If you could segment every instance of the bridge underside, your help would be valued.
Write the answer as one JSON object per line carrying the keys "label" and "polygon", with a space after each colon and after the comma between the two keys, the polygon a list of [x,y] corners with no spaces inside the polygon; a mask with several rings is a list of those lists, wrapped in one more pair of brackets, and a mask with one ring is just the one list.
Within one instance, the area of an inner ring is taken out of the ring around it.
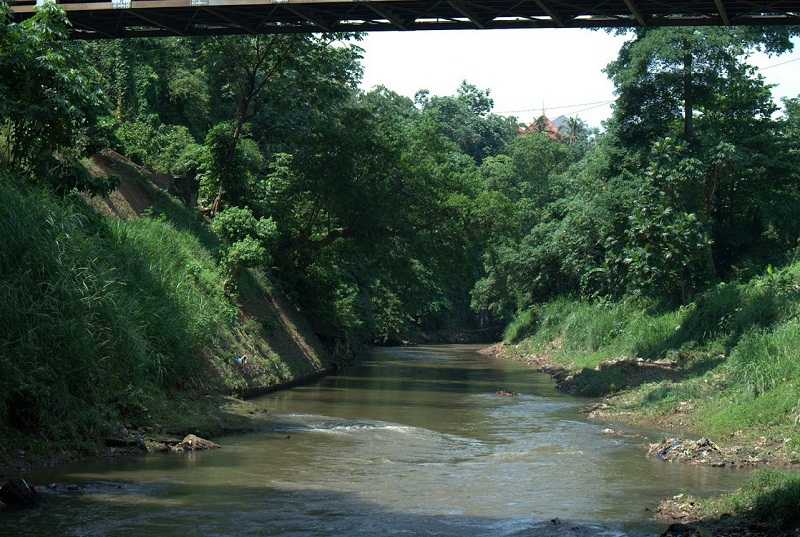
{"label": "bridge underside", "polygon": [[[74,26],[74,37],[88,39],[126,37],[285,33],[386,31],[385,30],[550,28],[571,27],[580,28],[654,26],[763,25],[800,25],[800,0],[465,0],[421,1],[379,0],[59,0]],[[9,0],[16,21],[32,16],[37,0]]]}

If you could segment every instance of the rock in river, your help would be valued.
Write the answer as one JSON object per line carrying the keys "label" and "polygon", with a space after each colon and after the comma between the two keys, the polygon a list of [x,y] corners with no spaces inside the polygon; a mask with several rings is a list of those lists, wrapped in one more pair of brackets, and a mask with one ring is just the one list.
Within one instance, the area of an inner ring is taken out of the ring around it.
{"label": "rock in river", "polygon": [[35,488],[24,479],[12,479],[5,483],[0,489],[0,501],[11,508],[22,508],[35,506],[39,501],[40,497]]}
{"label": "rock in river", "polygon": [[220,448],[221,446],[211,441],[204,439],[190,433],[189,435],[185,436],[183,440],[172,448],[172,450],[178,452],[203,450]]}

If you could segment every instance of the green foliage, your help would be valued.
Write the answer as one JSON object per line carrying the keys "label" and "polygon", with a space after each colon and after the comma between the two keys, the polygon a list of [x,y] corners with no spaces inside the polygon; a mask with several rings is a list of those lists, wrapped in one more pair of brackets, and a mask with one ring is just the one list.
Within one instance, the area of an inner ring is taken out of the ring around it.
{"label": "green foliage", "polygon": [[237,281],[242,269],[248,267],[256,267],[262,265],[269,265],[270,261],[269,251],[277,236],[277,226],[271,218],[264,218],[256,219],[250,209],[232,207],[224,210],[216,216],[212,223],[212,229],[226,244],[223,254],[223,263],[229,273],[225,284],[229,291],[233,291],[236,287]]}
{"label": "green foliage", "polygon": [[518,126],[515,118],[499,116],[491,113],[493,102],[488,91],[463,81],[459,87],[456,95],[447,97],[431,96],[426,91],[418,92],[416,100],[424,114],[434,121],[443,135],[456,144],[463,152],[472,157],[479,163],[489,156],[499,153],[516,137]]}
{"label": "green foliage", "polygon": [[206,159],[203,164],[200,179],[200,198],[202,203],[209,204],[217,198],[222,195],[226,204],[239,204],[246,194],[248,185],[253,179],[255,174],[263,165],[263,158],[257,144],[246,136],[246,130],[240,133],[232,122],[225,122],[215,125],[208,133],[204,142]]}
{"label": "green foliage", "polygon": [[238,274],[243,267],[254,267],[264,263],[267,254],[266,250],[260,241],[248,236],[231,244],[228,248],[225,255],[225,262],[231,269],[234,274]]}
{"label": "green foliage", "polygon": [[626,230],[624,246],[621,253],[622,258],[607,256],[607,264],[625,266],[627,288],[631,292],[652,297],[665,297],[676,302],[685,301],[696,291],[703,288],[710,278],[711,270],[709,266],[711,242],[704,227],[695,214],[676,210],[663,191],[647,185],[639,192]]}
{"label": "green foliage", "polygon": [[212,223],[212,228],[218,236],[228,243],[233,243],[248,236],[255,237],[259,226],[259,222],[253,215],[252,211],[246,208],[233,207],[223,211],[217,215]]}
{"label": "green foliage", "polygon": [[511,222],[502,233],[489,235],[484,253],[484,273],[472,292],[473,307],[508,319],[511,313],[568,293],[589,300],[635,296],[673,306],[686,303],[718,281],[753,274],[768,264],[784,264],[800,233],[796,219],[788,215],[800,211],[795,101],[786,101],[786,119],[776,121],[770,89],[743,59],[754,48],[774,53],[791,49],[790,29],[659,29],[637,31],[607,70],[620,95],[607,131],[583,152],[573,152],[568,144],[555,142],[544,134],[522,136],[507,146],[506,153],[485,159],[481,169],[487,188],[513,201],[515,207],[500,221]]}
{"label": "green foliage", "polygon": [[92,181],[86,182],[87,176],[76,172],[76,163],[93,145],[94,139],[103,138],[97,126],[104,101],[96,80],[97,74],[93,67],[85,63],[82,44],[69,39],[67,19],[63,11],[53,3],[48,3],[36,10],[35,16],[21,23],[10,23],[7,5],[0,6],[0,111],[0,165],[13,171],[16,178],[43,182],[63,193],[75,188],[99,191],[108,190],[112,185]]}
{"label": "green foliage", "polygon": [[158,172],[178,177],[187,177],[193,179],[197,174],[202,162],[207,160],[204,154],[204,148],[197,144],[189,129],[183,126],[159,124],[157,116],[151,115],[139,120],[120,122],[114,133],[122,153],[134,161]]}

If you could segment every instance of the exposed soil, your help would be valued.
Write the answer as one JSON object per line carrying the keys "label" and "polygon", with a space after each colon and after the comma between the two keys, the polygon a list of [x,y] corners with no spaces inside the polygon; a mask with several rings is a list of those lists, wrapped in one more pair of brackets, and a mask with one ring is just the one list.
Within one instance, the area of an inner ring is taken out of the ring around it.
{"label": "exposed soil", "polygon": [[781,530],[759,522],[746,520],[728,515],[724,515],[709,520],[701,509],[699,503],[692,497],[681,494],[661,501],[655,512],[655,518],[672,524],[660,537],[800,537],[800,528],[785,529]]}

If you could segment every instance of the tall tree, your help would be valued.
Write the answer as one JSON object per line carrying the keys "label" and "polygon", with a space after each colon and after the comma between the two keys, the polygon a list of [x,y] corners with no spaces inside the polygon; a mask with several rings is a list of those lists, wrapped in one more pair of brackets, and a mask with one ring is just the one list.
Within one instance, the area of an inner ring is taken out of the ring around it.
{"label": "tall tree", "polygon": [[731,86],[752,75],[752,68],[740,60],[757,49],[774,55],[793,49],[791,38],[796,28],[661,28],[636,30],[633,38],[624,44],[617,59],[608,66],[606,71],[614,83],[619,97],[615,105],[615,126],[622,142],[630,147],[648,148],[653,141],[665,136],[680,136],[690,144],[695,142],[695,114],[714,109],[719,102],[718,96],[733,89]]}

